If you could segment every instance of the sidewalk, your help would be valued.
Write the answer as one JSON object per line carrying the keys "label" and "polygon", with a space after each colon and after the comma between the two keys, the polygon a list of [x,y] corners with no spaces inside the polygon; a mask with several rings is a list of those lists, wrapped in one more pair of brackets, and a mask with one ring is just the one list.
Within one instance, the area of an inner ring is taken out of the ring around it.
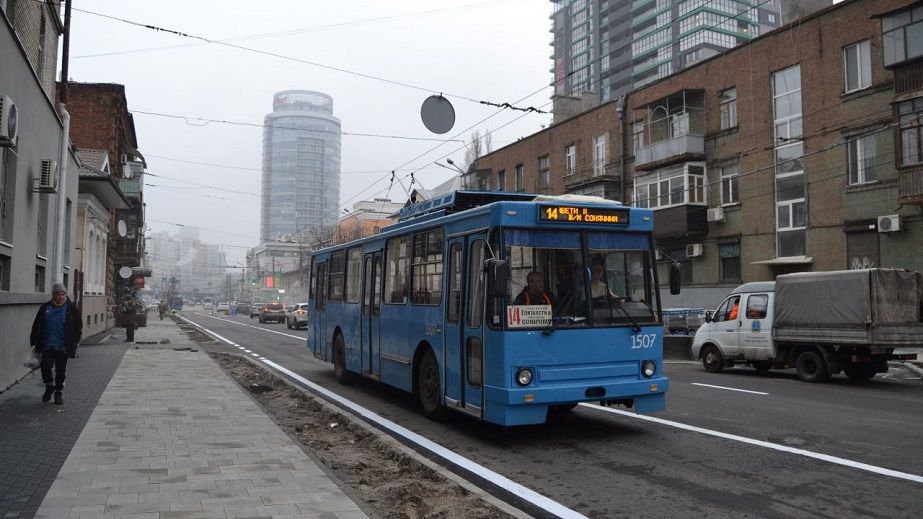
{"label": "sidewalk", "polygon": [[[136,347],[127,350],[35,516],[45,518],[254,518],[273,517],[349,519],[367,517],[353,501],[202,351],[178,351],[173,348],[197,348],[171,320],[153,320],[136,332]],[[40,391],[32,395],[35,407],[42,409]],[[68,386],[65,391],[65,410],[70,404]]]}

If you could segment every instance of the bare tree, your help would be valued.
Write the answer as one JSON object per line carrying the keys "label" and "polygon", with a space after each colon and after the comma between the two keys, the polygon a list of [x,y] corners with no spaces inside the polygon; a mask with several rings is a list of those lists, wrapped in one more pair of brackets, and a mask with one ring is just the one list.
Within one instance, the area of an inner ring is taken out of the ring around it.
{"label": "bare tree", "polygon": [[476,129],[471,134],[471,141],[467,146],[465,152],[463,170],[468,172],[478,159],[483,156],[492,152],[492,134],[488,129],[482,136],[480,130]]}

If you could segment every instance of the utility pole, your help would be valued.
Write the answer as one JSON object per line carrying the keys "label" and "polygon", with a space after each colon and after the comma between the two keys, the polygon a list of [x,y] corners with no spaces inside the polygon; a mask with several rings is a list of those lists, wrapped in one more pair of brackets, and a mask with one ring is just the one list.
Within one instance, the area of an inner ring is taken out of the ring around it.
{"label": "utility pole", "polygon": [[272,283],[271,281],[273,297],[278,293],[277,290],[276,285],[275,262],[275,258],[274,253],[271,257],[272,261]]}

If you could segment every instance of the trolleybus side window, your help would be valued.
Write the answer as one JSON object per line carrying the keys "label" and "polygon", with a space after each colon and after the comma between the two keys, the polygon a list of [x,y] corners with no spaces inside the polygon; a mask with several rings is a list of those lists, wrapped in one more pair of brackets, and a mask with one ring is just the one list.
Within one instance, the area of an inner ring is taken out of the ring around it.
{"label": "trolleybus side window", "polygon": [[407,302],[408,296],[408,271],[410,255],[409,246],[409,237],[407,236],[389,239],[387,243],[386,276],[386,282],[385,291],[387,303],[398,304],[403,304]]}
{"label": "trolleybus side window", "polygon": [[348,251],[346,277],[346,302],[353,303],[358,303],[360,298],[361,268],[362,253],[360,248],[353,248]]}
{"label": "trolleybus side window", "polygon": [[346,270],[345,259],[345,251],[339,251],[331,254],[330,264],[329,285],[329,292],[328,299],[331,301],[342,301],[344,292],[345,270]]}
{"label": "trolleybus side window", "polygon": [[463,266],[462,245],[459,241],[451,244],[449,252],[448,289],[447,311],[446,316],[447,322],[451,324],[457,324],[459,319],[462,296],[462,270]]}
{"label": "trolleybus side window", "polygon": [[315,295],[315,310],[324,310],[326,301],[326,272],[327,262],[319,262],[315,264],[316,267],[314,297]]}
{"label": "trolleybus side window", "polygon": [[437,305],[441,302],[442,288],[443,248],[443,234],[441,228],[415,234],[414,239],[413,258],[411,266],[411,276],[413,284],[413,291],[412,304]]}
{"label": "trolleybus side window", "polygon": [[468,267],[467,314],[467,325],[471,327],[476,327],[480,326],[483,318],[484,300],[484,244],[483,240],[476,240],[471,243],[470,249],[470,255]]}

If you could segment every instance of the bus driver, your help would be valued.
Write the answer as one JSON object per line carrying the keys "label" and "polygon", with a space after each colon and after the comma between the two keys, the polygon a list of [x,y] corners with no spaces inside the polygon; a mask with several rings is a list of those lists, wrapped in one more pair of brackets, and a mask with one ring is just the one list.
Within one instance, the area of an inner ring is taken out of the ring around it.
{"label": "bus driver", "polygon": [[553,293],[549,292],[545,288],[543,275],[537,271],[531,271],[527,276],[527,284],[515,299],[514,304],[519,305],[539,305],[546,304],[554,307],[556,303],[556,299]]}

